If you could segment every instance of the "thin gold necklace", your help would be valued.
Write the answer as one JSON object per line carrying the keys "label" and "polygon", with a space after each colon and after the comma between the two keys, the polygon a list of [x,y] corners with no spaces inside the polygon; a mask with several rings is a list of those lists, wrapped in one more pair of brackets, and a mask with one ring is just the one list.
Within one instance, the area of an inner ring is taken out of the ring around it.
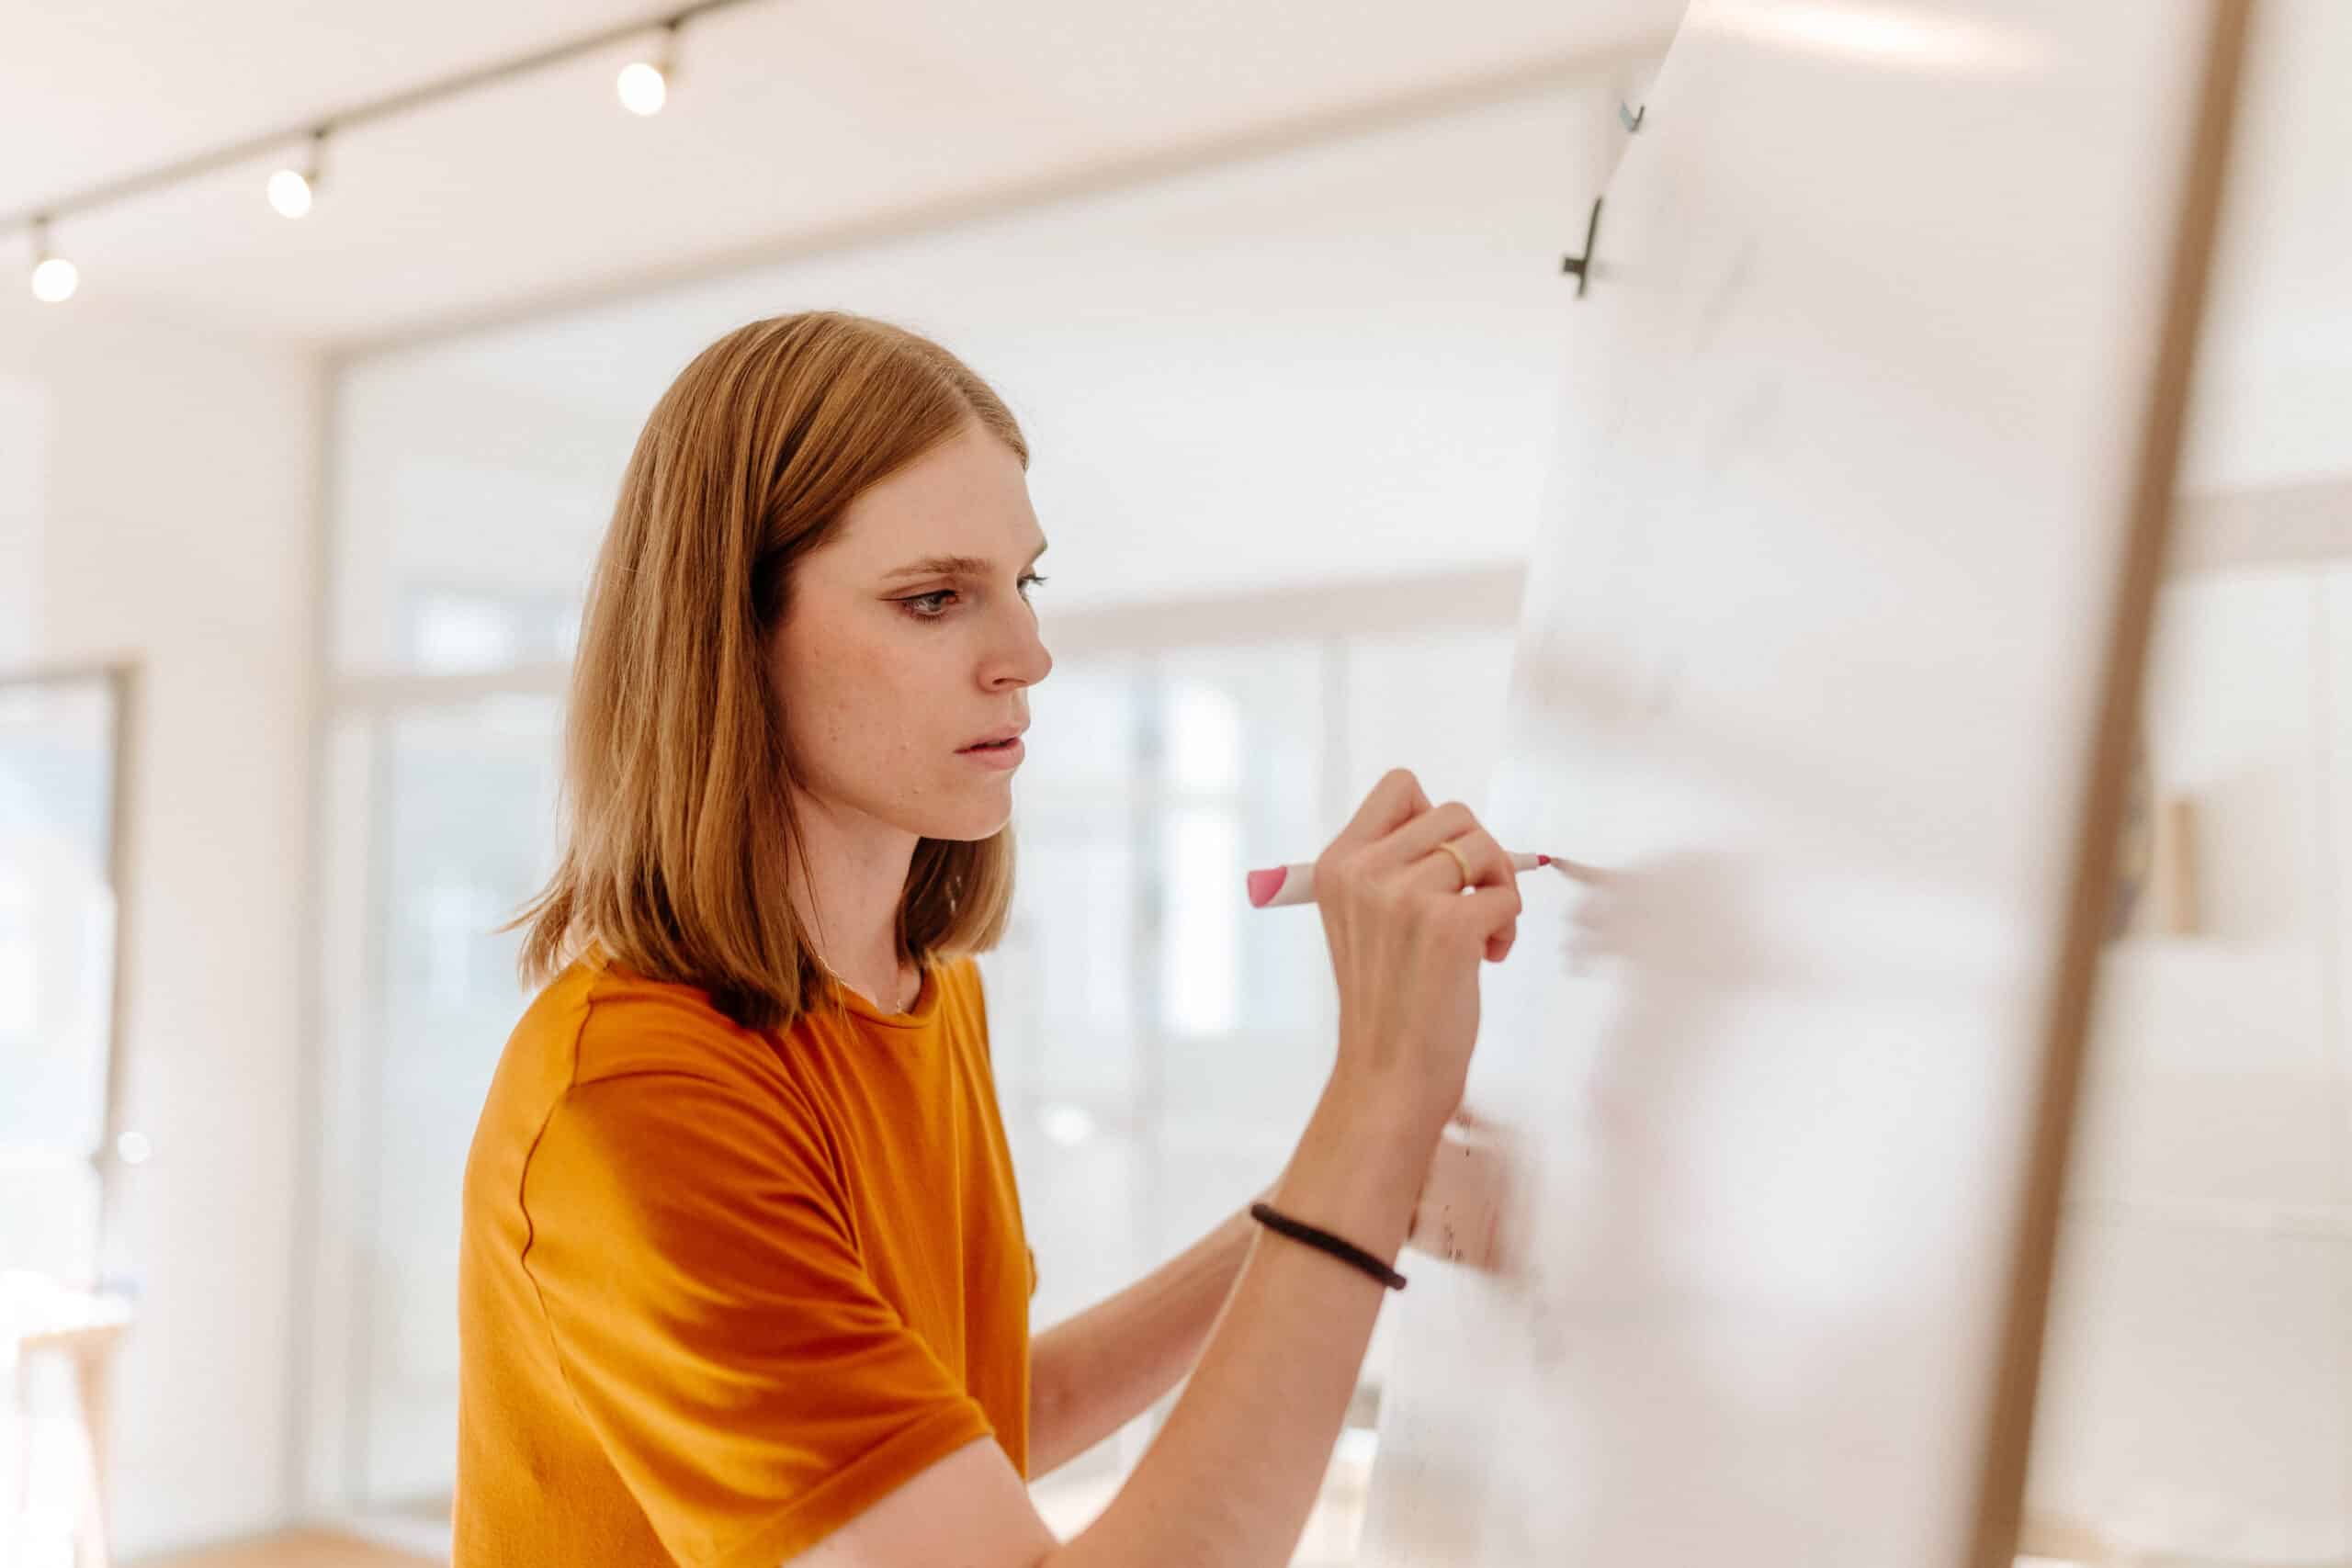
{"label": "thin gold necklace", "polygon": [[[916,975],[912,992],[902,1004],[886,1010],[894,1014],[902,1014],[908,1011],[920,998],[922,981],[921,966],[916,964]],[[820,955],[819,962],[837,982],[861,996],[865,995]],[[876,998],[868,998],[878,1008],[882,1005]]]}

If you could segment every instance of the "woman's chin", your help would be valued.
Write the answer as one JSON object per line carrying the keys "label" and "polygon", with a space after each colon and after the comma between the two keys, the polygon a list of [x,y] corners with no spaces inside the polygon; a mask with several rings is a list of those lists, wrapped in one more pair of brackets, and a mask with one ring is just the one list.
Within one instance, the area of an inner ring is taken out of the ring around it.
{"label": "woman's chin", "polygon": [[1012,817],[1009,787],[1001,787],[997,792],[1001,798],[992,801],[974,801],[954,813],[942,813],[918,829],[921,837],[938,840],[976,841],[993,837],[1006,827]]}

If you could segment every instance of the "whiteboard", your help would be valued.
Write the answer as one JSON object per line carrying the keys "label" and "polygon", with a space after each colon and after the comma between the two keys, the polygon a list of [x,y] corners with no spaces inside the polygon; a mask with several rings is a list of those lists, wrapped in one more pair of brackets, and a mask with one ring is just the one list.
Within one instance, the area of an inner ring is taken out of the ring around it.
{"label": "whiteboard", "polygon": [[1609,190],[1586,299],[1576,302],[1555,480],[1537,535],[1510,697],[1509,740],[1484,815],[1506,848],[1559,852],[1603,869],[1595,886],[1528,878],[1519,952],[1486,976],[1486,1016],[1464,1106],[1508,1145],[1518,1185],[1505,1269],[1487,1274],[1422,1259],[1401,1297],[1362,1555],[1365,1564],[1846,1564],[1908,1568],[1978,1556],[1990,1454],[2018,1470],[2030,1381],[1996,1421],[2000,1371],[2031,1364],[2040,1308],[2028,1213],[2049,1218],[2052,1170],[2028,1180],[2050,1064],[2068,1057],[2061,985],[2088,973],[2095,922],[2068,913],[2098,867],[2076,857],[2120,777],[2117,660],[2137,657],[2175,457],[2177,398],[2199,282],[2173,254],[2219,164],[2206,67],[2222,9],[2186,0],[1994,0],[1838,5],[1697,0],[1658,73]]}

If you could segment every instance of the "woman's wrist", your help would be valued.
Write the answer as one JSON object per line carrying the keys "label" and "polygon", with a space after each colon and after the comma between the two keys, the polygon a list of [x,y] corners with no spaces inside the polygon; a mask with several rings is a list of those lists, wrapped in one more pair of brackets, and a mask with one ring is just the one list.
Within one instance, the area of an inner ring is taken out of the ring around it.
{"label": "woman's wrist", "polygon": [[1334,1079],[1319,1102],[1281,1180],[1264,1201],[1288,1218],[1324,1230],[1392,1264],[1400,1249],[1438,1133],[1405,1101]]}
{"label": "woman's wrist", "polygon": [[1419,1081],[1360,1075],[1334,1075],[1328,1082],[1317,1114],[1328,1113],[1345,1124],[1356,1136],[1418,1149],[1424,1156],[1432,1151],[1454,1109],[1451,1104],[1441,1109],[1427,1087]]}

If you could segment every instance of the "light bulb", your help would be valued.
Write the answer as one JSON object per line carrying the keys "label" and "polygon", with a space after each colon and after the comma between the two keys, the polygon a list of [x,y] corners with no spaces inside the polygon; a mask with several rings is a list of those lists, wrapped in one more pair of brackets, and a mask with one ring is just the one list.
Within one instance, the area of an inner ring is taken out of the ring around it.
{"label": "light bulb", "polygon": [[309,213],[313,202],[312,182],[303,174],[291,168],[283,168],[273,174],[267,183],[267,196],[272,207],[288,219],[298,219]]}
{"label": "light bulb", "polygon": [[666,103],[668,85],[666,73],[662,67],[643,61],[630,62],[621,70],[616,80],[616,90],[622,104],[634,114],[649,117],[660,112]]}
{"label": "light bulb", "polygon": [[58,304],[71,299],[78,288],[78,271],[74,263],[64,258],[51,256],[40,260],[33,269],[30,281],[32,293],[40,301]]}

